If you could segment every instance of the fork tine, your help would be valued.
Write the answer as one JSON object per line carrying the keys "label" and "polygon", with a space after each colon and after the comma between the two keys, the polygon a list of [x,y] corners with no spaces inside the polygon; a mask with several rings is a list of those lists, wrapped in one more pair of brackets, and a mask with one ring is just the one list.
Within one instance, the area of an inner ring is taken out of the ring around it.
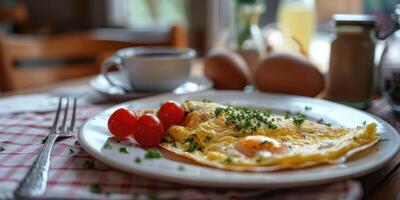
{"label": "fork tine", "polygon": [[64,115],[61,127],[58,129],[63,130],[65,130],[66,126],[67,116],[68,118],[69,103],[69,99],[70,98],[66,97],[67,100],[64,112]]}
{"label": "fork tine", "polygon": [[69,128],[68,128],[70,132],[71,130],[71,133],[74,129],[75,124],[76,110],[77,98],[74,98],[73,108],[71,121],[70,124]]}
{"label": "fork tine", "polygon": [[56,112],[56,116],[53,123],[52,130],[55,131],[57,127],[60,113],[62,101],[63,98],[61,97],[59,97],[58,107]]}

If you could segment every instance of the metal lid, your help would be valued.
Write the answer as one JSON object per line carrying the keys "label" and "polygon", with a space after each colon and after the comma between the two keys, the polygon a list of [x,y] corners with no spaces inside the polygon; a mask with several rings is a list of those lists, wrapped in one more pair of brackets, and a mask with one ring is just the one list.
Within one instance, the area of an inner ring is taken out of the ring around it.
{"label": "metal lid", "polygon": [[340,25],[344,25],[369,26],[374,27],[376,24],[376,20],[374,16],[372,15],[351,14],[350,14],[336,14],[332,16],[332,19],[335,25],[336,26]]}

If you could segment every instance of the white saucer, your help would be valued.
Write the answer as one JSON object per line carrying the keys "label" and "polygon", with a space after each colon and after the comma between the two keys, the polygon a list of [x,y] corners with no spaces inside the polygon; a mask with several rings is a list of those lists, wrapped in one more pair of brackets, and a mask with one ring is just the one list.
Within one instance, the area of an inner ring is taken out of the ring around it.
{"label": "white saucer", "polygon": [[[123,101],[142,97],[154,95],[159,93],[146,92],[142,92],[130,91],[128,92],[119,87],[113,86],[107,81],[103,75],[97,75],[90,80],[90,86],[96,91],[105,96],[111,100],[118,101]],[[172,93],[177,94],[185,94],[203,91],[207,90],[212,88],[213,84],[208,78],[204,77],[195,76],[191,76],[186,82],[174,90],[173,89]],[[118,84],[122,84],[119,72],[109,72],[109,77]]]}

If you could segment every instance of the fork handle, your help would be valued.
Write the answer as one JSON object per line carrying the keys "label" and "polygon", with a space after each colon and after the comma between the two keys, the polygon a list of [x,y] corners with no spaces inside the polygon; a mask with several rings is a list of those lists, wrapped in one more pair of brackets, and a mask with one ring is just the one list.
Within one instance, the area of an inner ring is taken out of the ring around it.
{"label": "fork handle", "polygon": [[50,154],[53,146],[55,142],[58,137],[58,134],[49,134],[47,139],[40,153],[36,159],[32,166],[14,193],[15,197],[20,198],[38,197],[44,193],[46,188],[48,176],[49,167],[50,163]]}

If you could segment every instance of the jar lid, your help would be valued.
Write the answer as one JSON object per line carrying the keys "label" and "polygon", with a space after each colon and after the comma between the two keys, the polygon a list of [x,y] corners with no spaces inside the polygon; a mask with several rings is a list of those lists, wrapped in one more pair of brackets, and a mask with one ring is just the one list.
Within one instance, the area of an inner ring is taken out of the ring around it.
{"label": "jar lid", "polygon": [[375,16],[371,15],[351,14],[336,14],[332,16],[332,19],[335,25],[336,26],[340,25],[344,25],[369,26],[373,27],[376,25],[376,21]]}

